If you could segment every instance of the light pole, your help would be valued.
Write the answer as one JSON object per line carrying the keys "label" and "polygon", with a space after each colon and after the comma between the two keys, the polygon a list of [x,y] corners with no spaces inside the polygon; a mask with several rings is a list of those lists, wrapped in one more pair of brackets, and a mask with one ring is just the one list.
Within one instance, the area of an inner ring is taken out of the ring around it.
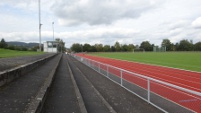
{"label": "light pole", "polygon": [[41,16],[40,9],[41,11],[40,6],[40,0],[38,0],[39,14],[39,51],[41,51],[41,25],[42,27],[41,20]]}
{"label": "light pole", "polygon": [[52,26],[53,34],[53,42],[54,40],[54,22],[52,22]]}
{"label": "light pole", "polygon": [[54,40],[54,22],[52,22],[52,25],[53,35],[52,48],[52,52],[53,52]]}

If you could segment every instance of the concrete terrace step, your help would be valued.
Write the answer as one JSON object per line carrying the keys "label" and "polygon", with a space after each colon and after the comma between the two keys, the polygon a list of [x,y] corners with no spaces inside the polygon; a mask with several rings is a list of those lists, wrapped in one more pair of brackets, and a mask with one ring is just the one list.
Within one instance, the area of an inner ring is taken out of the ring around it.
{"label": "concrete terrace step", "polygon": [[47,53],[45,54],[30,56],[17,57],[11,58],[0,58],[0,72],[10,69],[14,68],[15,67],[21,66],[21,65],[35,61],[40,59],[54,55],[54,54]]}
{"label": "concrete terrace step", "polygon": [[[51,58],[53,58],[56,54],[52,54],[51,55],[49,54],[49,55],[35,56],[35,57],[32,56],[32,57],[30,57],[27,59],[25,58],[24,61],[19,61],[19,62],[21,62],[21,63],[20,63],[21,65],[20,66],[17,66],[10,69],[7,69],[3,71],[0,71],[0,88],[2,86],[10,83],[10,82],[24,75],[25,74],[32,70],[32,69],[39,67],[41,65],[50,60]],[[10,65],[8,62],[7,65],[11,66],[11,67],[17,64],[14,64],[15,63],[17,62],[13,60],[16,60],[16,58],[10,59],[11,61],[13,61],[13,65]],[[17,59],[20,60],[20,59],[22,60],[24,57],[18,57]],[[2,68],[2,66],[0,66],[0,68]],[[20,58],[20,59],[18,59],[18,58]],[[1,58],[0,60],[2,60]],[[24,65],[23,63],[25,63]],[[35,58],[35,57],[37,57]],[[24,62],[22,63],[22,62]],[[18,62],[18,61],[17,61]]]}
{"label": "concrete terrace step", "polygon": [[[0,88],[0,112],[5,113],[39,113],[43,112],[48,113],[117,113],[115,112],[122,113],[147,113],[152,112],[157,113],[161,113],[163,112],[147,103],[118,85],[112,82],[108,79],[85,65],[70,56],[61,54],[56,56],[51,60],[40,67],[33,70],[25,75],[5,86]],[[79,96],[76,95],[76,89],[72,79],[72,75],[77,84],[77,87],[81,95]],[[81,110],[79,100],[82,96],[84,107],[86,112]],[[72,71],[67,69],[70,67]]]}
{"label": "concrete terrace step", "polygon": [[[121,113],[147,113],[151,112],[158,113],[162,113],[162,111],[161,111],[129,92],[120,86],[112,82],[108,79],[98,73],[70,56],[66,55],[64,55],[63,60],[62,58],[61,63],[55,76],[55,79],[50,89],[44,109],[45,109],[45,113],[80,113],[78,105],[78,100],[77,100],[75,95],[75,91],[73,88],[72,82],[70,79],[69,71],[68,70],[68,66],[66,65],[67,59],[70,67],[72,70],[72,72],[84,102],[86,109],[88,113],[112,113],[116,112]],[[112,109],[112,110],[107,108],[109,108],[97,94],[97,92],[101,95],[103,99],[107,102]],[[97,91],[93,89],[95,88]]]}
{"label": "concrete terrace step", "polygon": [[15,80],[9,84],[5,86],[0,88],[0,112],[5,113],[21,113],[25,112],[29,105],[32,99],[34,99],[38,92],[41,87],[42,85],[43,87],[44,82],[49,75],[51,71],[59,60],[61,56],[62,55],[57,55],[48,62],[47,62],[38,68],[36,68],[30,72],[23,76],[18,79]]}
{"label": "concrete terrace step", "polygon": [[63,56],[60,63],[53,82],[47,97],[47,99],[44,106],[44,112],[47,113],[79,113],[81,112],[79,107],[73,84],[68,67],[67,62],[67,57],[68,56],[64,55]]}

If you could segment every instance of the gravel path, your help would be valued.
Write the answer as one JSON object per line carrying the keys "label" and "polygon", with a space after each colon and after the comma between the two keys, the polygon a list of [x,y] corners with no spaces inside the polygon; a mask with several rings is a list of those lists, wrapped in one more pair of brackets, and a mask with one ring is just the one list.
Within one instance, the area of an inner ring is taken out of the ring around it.
{"label": "gravel path", "polygon": [[38,60],[45,57],[53,55],[54,54],[40,54],[42,55],[27,56],[20,57],[8,58],[0,58],[0,72],[2,71],[6,71],[5,70],[13,68],[24,64]]}

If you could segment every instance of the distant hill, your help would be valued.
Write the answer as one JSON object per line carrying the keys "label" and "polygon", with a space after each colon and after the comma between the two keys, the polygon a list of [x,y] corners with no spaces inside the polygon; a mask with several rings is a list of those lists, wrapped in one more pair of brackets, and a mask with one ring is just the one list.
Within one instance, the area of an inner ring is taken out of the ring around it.
{"label": "distant hill", "polygon": [[23,46],[29,48],[35,47],[36,46],[40,44],[36,43],[29,43],[21,42],[14,41],[10,42],[5,42],[9,45],[18,46]]}

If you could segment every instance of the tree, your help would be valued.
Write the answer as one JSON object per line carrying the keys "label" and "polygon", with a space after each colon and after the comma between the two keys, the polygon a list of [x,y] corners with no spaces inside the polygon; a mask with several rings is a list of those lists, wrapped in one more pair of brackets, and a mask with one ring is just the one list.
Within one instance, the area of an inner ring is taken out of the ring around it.
{"label": "tree", "polygon": [[118,52],[121,51],[121,47],[119,42],[117,42],[119,41],[115,42],[114,46],[116,51]]}
{"label": "tree", "polygon": [[129,45],[126,44],[122,45],[121,50],[126,52],[127,50],[128,52],[128,46]]}
{"label": "tree", "polygon": [[15,46],[15,50],[20,51],[21,51],[21,47],[19,46]]}
{"label": "tree", "polygon": [[162,44],[161,42],[161,47],[166,47],[166,51],[172,51],[173,49],[173,48],[172,44],[169,39],[163,39]]}
{"label": "tree", "polygon": [[103,48],[104,53],[105,52],[109,52],[110,50],[110,45],[105,45]]}
{"label": "tree", "polygon": [[174,46],[176,51],[179,51],[179,43],[176,43]]}
{"label": "tree", "polygon": [[8,46],[4,39],[5,38],[2,38],[0,44],[0,48],[6,48]]}
{"label": "tree", "polygon": [[57,50],[60,52],[62,52],[66,50],[65,46],[65,42],[63,42],[63,40],[59,38],[56,38],[55,40],[58,44],[57,46]]}
{"label": "tree", "polygon": [[143,41],[140,46],[140,48],[144,49],[146,51],[153,51],[153,47],[152,46],[149,42],[150,41]]}
{"label": "tree", "polygon": [[91,52],[97,52],[97,50],[95,46],[93,44],[91,47]]}
{"label": "tree", "polygon": [[136,44],[135,49],[139,49],[140,47],[141,46],[137,45]]}
{"label": "tree", "polygon": [[114,46],[111,46],[111,51],[113,52],[117,51],[116,50]]}
{"label": "tree", "polygon": [[128,51],[133,51],[135,48],[136,47],[132,44],[129,44],[128,47]]}
{"label": "tree", "polygon": [[28,48],[24,47],[21,47],[21,51],[28,51]]}
{"label": "tree", "polygon": [[194,45],[194,49],[197,51],[201,51],[201,42],[198,42]]}
{"label": "tree", "polygon": [[31,51],[37,51],[39,49],[39,45],[35,46],[32,48],[31,47]]}
{"label": "tree", "polygon": [[91,45],[86,43],[85,43],[83,47],[83,51],[86,52],[84,51],[91,52],[92,52],[91,47]]}
{"label": "tree", "polygon": [[103,44],[97,44],[93,45],[96,47],[97,52],[102,52],[103,50]]}
{"label": "tree", "polygon": [[176,51],[176,48],[174,44],[172,43],[171,42],[171,47],[170,51]]}
{"label": "tree", "polygon": [[75,52],[81,52],[82,50],[82,45],[78,43],[74,43],[71,47],[71,50]]}
{"label": "tree", "polygon": [[180,51],[192,51],[193,49],[193,44],[187,40],[181,40],[179,44],[178,49]]}
{"label": "tree", "polygon": [[15,50],[15,46],[11,45],[7,47],[9,48],[7,49],[14,50]]}

